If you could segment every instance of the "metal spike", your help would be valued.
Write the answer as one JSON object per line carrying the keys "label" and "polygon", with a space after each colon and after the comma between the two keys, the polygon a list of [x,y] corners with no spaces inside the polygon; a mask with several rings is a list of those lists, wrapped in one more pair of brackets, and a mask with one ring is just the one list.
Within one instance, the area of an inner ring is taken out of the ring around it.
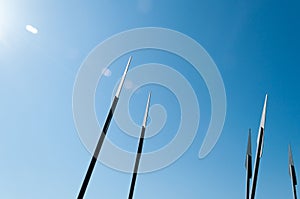
{"label": "metal spike", "polygon": [[115,97],[119,98],[120,93],[124,83],[126,75],[128,71],[128,69],[132,59],[132,56],[130,56],[128,61],[124,72],[121,79],[120,83],[116,92],[116,93]]}
{"label": "metal spike", "polygon": [[134,169],[131,183],[130,187],[130,191],[129,194],[128,199],[132,199],[133,197],[136,180],[137,176],[140,159],[141,158],[143,145],[145,132],[146,128],[146,123],[148,115],[149,108],[150,102],[151,94],[150,92],[148,98],[145,112],[144,117],[144,118],[141,131],[141,136],[140,136],[138,148],[136,157]]}
{"label": "metal spike", "polygon": [[249,198],[254,199],[255,197],[255,196],[257,181],[259,168],[260,160],[262,156],[263,147],[264,139],[264,131],[266,116],[266,109],[268,96],[266,95],[263,108],[261,120],[258,136],[257,141],[257,145],[255,161],[254,168],[254,174],[253,179],[251,193],[251,197]]}
{"label": "metal spike", "polygon": [[94,152],[93,156],[91,160],[86,174],[79,193],[77,199],[81,199],[83,198],[85,193],[90,179],[96,163],[98,157],[108,130],[109,126],[111,121],[116,107],[118,102],[120,93],[126,76],[130,62],[131,62],[132,57],[130,57],[127,64],[123,75],[120,83],[118,89],[114,98],[110,109],[104,125],[99,139],[97,143],[96,148]]}
{"label": "metal spike", "polygon": [[252,177],[252,160],[251,143],[251,129],[249,129],[248,140],[247,152],[245,165],[247,173],[246,182],[246,199],[249,199],[250,193],[250,180]]}
{"label": "metal spike", "polygon": [[297,192],[296,190],[297,180],[295,168],[292,154],[291,146],[289,144],[289,172],[291,179],[292,187],[293,191],[294,199],[297,199]]}

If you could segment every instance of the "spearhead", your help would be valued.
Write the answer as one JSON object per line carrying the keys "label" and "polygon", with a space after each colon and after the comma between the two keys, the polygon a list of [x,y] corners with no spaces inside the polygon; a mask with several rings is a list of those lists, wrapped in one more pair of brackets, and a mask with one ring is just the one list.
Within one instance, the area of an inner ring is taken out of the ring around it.
{"label": "spearhead", "polygon": [[147,103],[143,120],[141,134],[139,141],[137,153],[135,163],[133,174],[131,182],[130,189],[128,197],[128,199],[132,199],[133,197],[135,187],[136,179],[137,177],[139,164],[142,153],[144,139],[144,135],[145,133],[147,120],[149,108],[151,95],[151,93],[150,91],[148,98]]}
{"label": "spearhead", "polygon": [[294,163],[293,159],[291,146],[289,144],[289,172],[293,185],[297,185],[296,171],[295,170]]}
{"label": "spearhead", "polygon": [[97,143],[96,148],[94,152],[93,156],[90,163],[79,193],[77,199],[83,199],[85,193],[88,185],[95,166],[97,159],[103,144],[105,138],[112,119],[113,117],[114,112],[118,102],[120,93],[129,67],[132,57],[130,57],[127,64],[123,75],[120,82],[118,89],[114,98],[107,117],[104,125],[99,139]]}
{"label": "spearhead", "polygon": [[252,156],[251,142],[251,129],[249,129],[248,140],[247,154],[247,155]]}
{"label": "spearhead", "polygon": [[151,91],[148,96],[148,98],[145,112],[143,121],[142,126],[145,127],[146,127],[147,120],[148,116],[149,108],[151,95]]}
{"label": "spearhead", "polygon": [[123,74],[119,85],[115,96],[117,98],[119,98],[119,96],[123,86],[127,72],[132,59],[132,56],[130,56],[126,66],[125,70]]}
{"label": "spearhead", "polygon": [[268,96],[266,93],[264,104],[264,107],[263,108],[261,120],[260,127],[264,128],[265,124],[266,112],[266,108]]}
{"label": "spearhead", "polygon": [[252,176],[252,156],[251,141],[251,129],[249,129],[248,140],[247,152],[245,166],[248,173],[249,178],[253,177]]}
{"label": "spearhead", "polygon": [[266,116],[266,109],[268,96],[266,95],[264,103],[263,111],[262,112],[261,121],[258,134],[257,142],[257,146],[255,159],[254,168],[254,172],[252,184],[251,195],[250,199],[255,199],[255,195],[257,183],[258,175],[260,160],[262,156],[264,139],[264,131]]}
{"label": "spearhead", "polygon": [[259,148],[260,152],[259,156],[261,159],[262,155],[264,140],[264,131],[266,116],[266,111],[267,103],[268,95],[266,94],[265,98],[264,105],[261,118],[259,133],[257,141],[257,144],[258,146],[261,138],[261,147],[260,150]]}

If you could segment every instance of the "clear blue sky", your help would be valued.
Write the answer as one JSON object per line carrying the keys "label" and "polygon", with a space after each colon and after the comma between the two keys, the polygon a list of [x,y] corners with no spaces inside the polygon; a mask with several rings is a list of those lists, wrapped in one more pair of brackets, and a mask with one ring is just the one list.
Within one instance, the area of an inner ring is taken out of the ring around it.
{"label": "clear blue sky", "polygon": [[[201,110],[201,120],[198,134],[188,151],[172,165],[156,172],[139,175],[134,198],[200,198],[215,199],[224,198],[239,199],[245,197],[245,172],[244,164],[248,132],[248,128],[252,128],[252,152],[255,153],[257,133],[265,94],[269,95],[265,136],[265,142],[258,183],[256,199],[272,198],[276,199],[292,198],[292,194],[288,172],[288,143],[292,144],[296,169],[300,174],[300,99],[299,68],[300,2],[296,0],[284,1],[239,1],[235,0],[187,1],[166,1],[145,0],[121,1],[111,0],[93,1],[70,1],[0,0],[0,108],[1,133],[0,146],[0,198],[76,198],[90,159],[90,154],[80,140],[75,127],[72,110],[72,97],[73,87],[77,72],[85,58],[94,47],[109,37],[120,32],[134,28],[151,26],[169,28],[183,33],[194,39],[204,47],[216,63],[223,78],[227,97],[227,115],[222,135],[212,152],[204,159],[198,159],[198,154],[210,117],[209,96],[201,76],[194,76],[193,71],[189,69],[179,71],[186,76],[197,93]],[[131,175],[111,169],[101,164],[97,164],[86,194],[86,198],[127,198]],[[148,51],[136,53],[131,67],[150,62],[173,63],[176,70],[176,58],[164,52]],[[101,125],[107,113],[111,97],[111,91],[100,84],[97,90],[96,101],[97,116]],[[145,87],[134,98],[131,104],[133,119],[140,124],[149,88]],[[174,97],[170,92],[160,87],[155,87],[153,94],[153,102],[165,104],[166,110],[175,111],[161,96]],[[121,75],[123,67],[111,65],[112,76],[104,80],[111,89]],[[172,113],[166,124],[168,129],[176,128],[180,113]],[[145,143],[145,151],[161,147],[163,143],[149,141]],[[29,23],[38,29],[38,34],[29,33],[25,28]],[[110,137],[117,143],[123,144],[113,132]],[[137,140],[128,148],[133,151],[137,145]],[[113,120],[111,130],[118,130]],[[122,64],[127,58],[125,58],[116,62]],[[173,135],[169,135],[163,139],[171,139]]]}

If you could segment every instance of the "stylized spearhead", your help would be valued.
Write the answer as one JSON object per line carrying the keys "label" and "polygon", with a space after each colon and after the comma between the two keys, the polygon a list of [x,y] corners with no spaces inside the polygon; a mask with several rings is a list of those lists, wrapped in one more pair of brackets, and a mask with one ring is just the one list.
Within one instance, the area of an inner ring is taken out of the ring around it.
{"label": "stylized spearhead", "polygon": [[126,75],[131,61],[132,60],[132,56],[130,56],[126,66],[125,70],[123,74],[119,85],[116,93],[115,97],[119,98],[120,93],[125,80]]}
{"label": "stylized spearhead", "polygon": [[297,185],[297,181],[296,174],[295,170],[294,163],[293,159],[291,146],[289,144],[289,173],[292,180],[293,185]]}
{"label": "stylized spearhead", "polygon": [[247,152],[245,166],[248,173],[248,177],[251,178],[252,176],[252,155],[251,140],[251,129],[249,129],[248,139]]}
{"label": "stylized spearhead", "polygon": [[259,156],[261,159],[262,155],[263,148],[264,142],[264,131],[266,116],[266,110],[268,95],[266,94],[265,98],[264,105],[261,118],[259,133],[257,141],[257,145],[259,146],[259,142],[261,141],[261,145],[259,149],[260,153]]}

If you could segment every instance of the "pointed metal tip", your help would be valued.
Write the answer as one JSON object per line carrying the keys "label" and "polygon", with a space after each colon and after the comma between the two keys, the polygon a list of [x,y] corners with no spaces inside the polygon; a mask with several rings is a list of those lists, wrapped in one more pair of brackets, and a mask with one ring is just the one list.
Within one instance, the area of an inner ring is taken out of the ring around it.
{"label": "pointed metal tip", "polygon": [[266,107],[267,102],[268,98],[268,94],[265,95],[264,107]]}
{"label": "pointed metal tip", "polygon": [[289,165],[294,165],[294,163],[292,153],[291,145],[289,143]]}
{"label": "pointed metal tip", "polygon": [[247,152],[245,164],[245,167],[247,171],[247,175],[249,179],[252,178],[252,154],[251,150],[252,152],[251,147],[251,129],[249,129],[248,140]]}
{"label": "pointed metal tip", "polygon": [[132,58],[132,56],[130,56],[127,63],[126,68],[123,75],[125,74],[125,76],[128,70],[128,68],[131,62]]}
{"label": "pointed metal tip", "polygon": [[128,69],[132,59],[132,56],[130,56],[127,63],[126,67],[123,74],[119,85],[115,96],[118,98],[119,98],[120,93],[122,89],[125,79],[126,75],[128,71]]}
{"label": "pointed metal tip", "polygon": [[247,155],[252,156],[251,142],[251,129],[249,129],[248,138],[248,144],[247,151]]}
{"label": "pointed metal tip", "polygon": [[147,103],[146,108],[148,111],[150,102],[151,96],[151,90],[148,95]]}
{"label": "pointed metal tip", "polygon": [[147,101],[146,108],[144,116],[144,118],[142,126],[145,127],[146,127],[147,120],[149,109],[151,96],[151,92],[150,91],[148,97]]}
{"label": "pointed metal tip", "polygon": [[266,94],[265,98],[264,105],[262,113],[260,127],[263,128],[264,128],[265,124],[266,115],[266,111],[268,96],[268,94]]}

